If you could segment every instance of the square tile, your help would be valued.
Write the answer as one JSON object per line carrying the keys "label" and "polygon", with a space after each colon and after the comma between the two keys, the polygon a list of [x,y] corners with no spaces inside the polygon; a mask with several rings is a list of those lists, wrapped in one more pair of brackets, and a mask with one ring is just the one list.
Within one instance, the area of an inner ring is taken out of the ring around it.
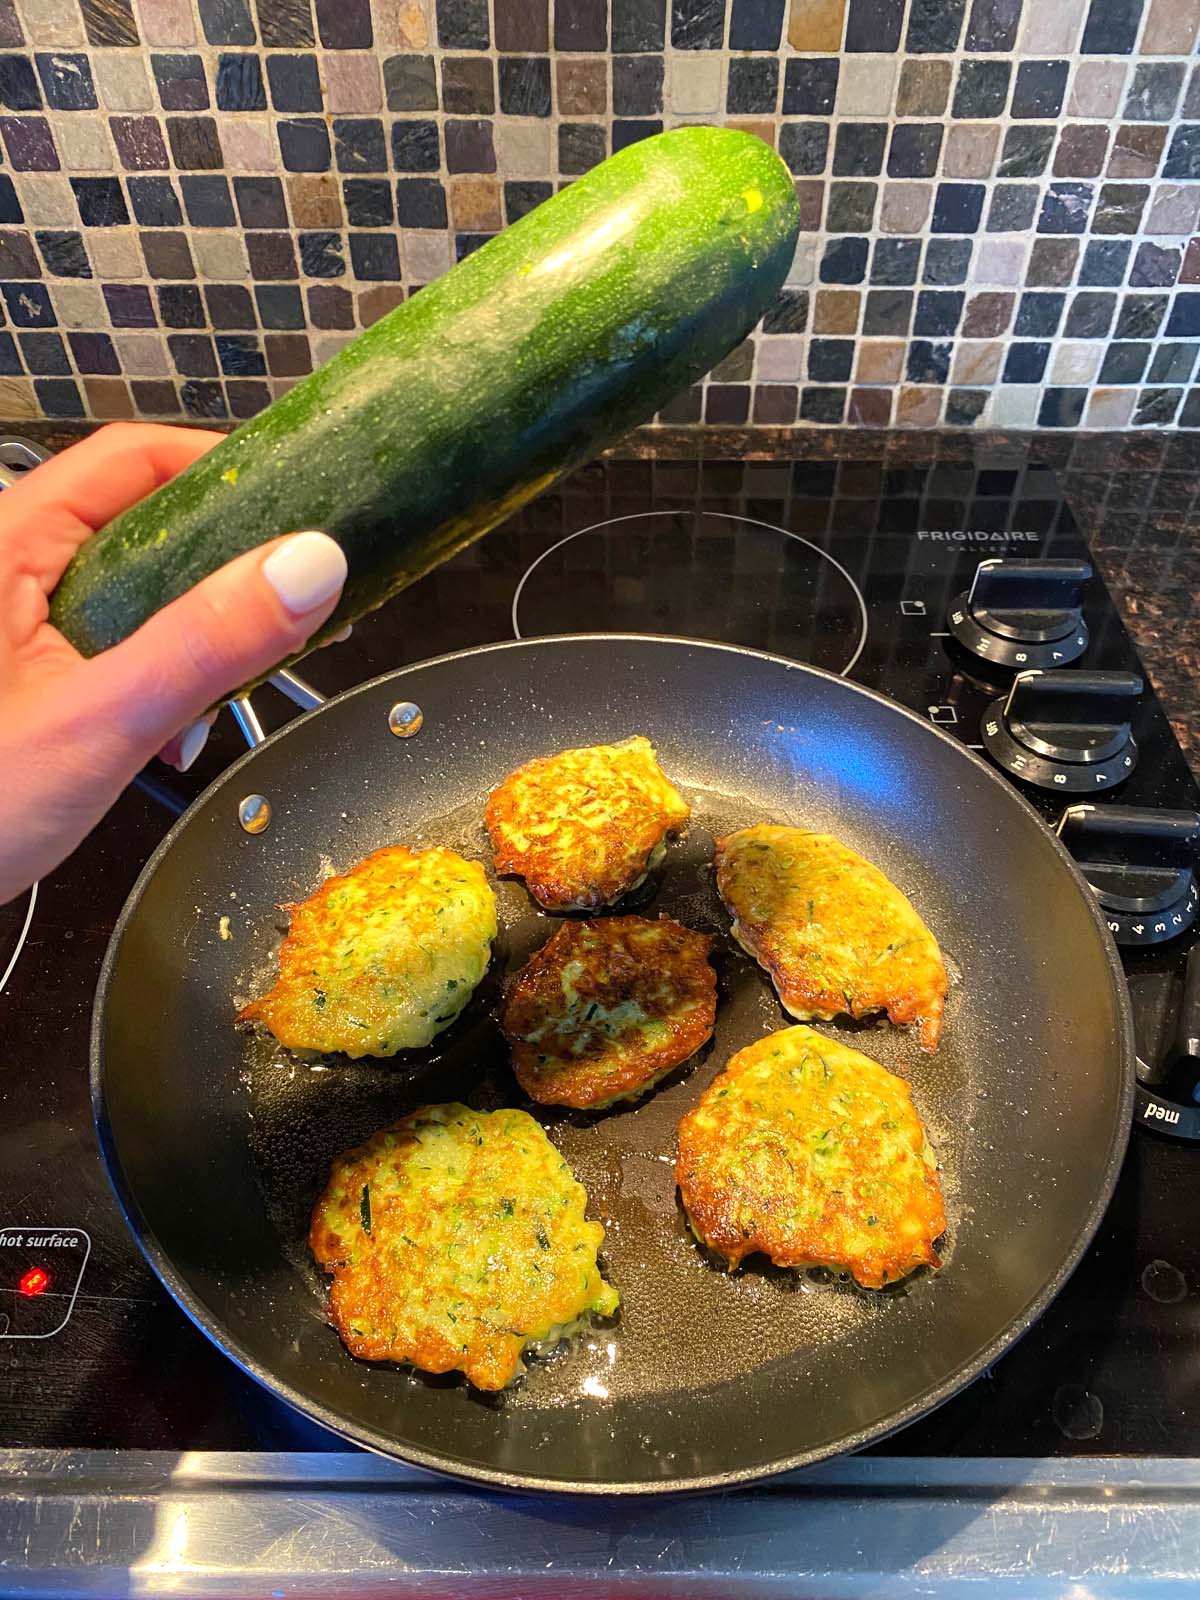
{"label": "square tile", "polygon": [[1116,130],[1107,169],[1108,175],[1115,178],[1147,179],[1154,177],[1158,170],[1166,140],[1167,128],[1153,125],[1123,125]]}
{"label": "square tile", "polygon": [[1013,331],[1017,337],[1026,338],[1051,337],[1057,333],[1061,324],[1066,304],[1065,292],[1029,291],[1020,297]]}
{"label": "square tile", "polygon": [[1019,45],[1021,53],[1026,56],[1050,56],[1072,52],[1077,47],[1085,9],[1085,0],[1061,0],[1053,6],[1039,5],[1028,5],[1024,8]]}
{"label": "square tile", "polygon": [[246,235],[246,244],[251,276],[258,281],[282,281],[296,278],[298,273],[294,245],[290,235],[280,233],[257,232]]}
{"label": "square tile", "polygon": [[828,158],[829,124],[824,122],[797,122],[784,122],[779,129],[779,153],[793,174],[804,176],[818,175],[824,172]]}
{"label": "square tile", "polygon": [[922,231],[928,218],[933,197],[932,185],[925,183],[896,183],[884,184],[879,221],[879,230],[886,234],[916,234]]}
{"label": "square tile", "polygon": [[[549,57],[509,57],[502,58],[499,64],[500,103],[502,114],[521,117],[548,117],[551,109],[551,81]],[[622,81],[625,88],[624,105],[619,105],[614,96],[614,109],[621,113],[632,109],[635,103],[645,104],[646,109],[661,109],[662,58],[646,57],[617,58],[639,63],[638,74],[625,73]]]}
{"label": "square tile", "polygon": [[1108,145],[1109,129],[1104,125],[1092,125],[1074,124],[1063,127],[1059,134],[1052,170],[1055,176],[1072,177],[1096,177],[1103,171]]}
{"label": "square tile", "polygon": [[374,118],[334,118],[332,123],[335,163],[339,172],[388,172],[387,153],[383,122]]}
{"label": "square tile", "polygon": [[480,172],[490,173],[497,170],[491,123],[483,119],[448,119],[445,125],[446,165],[449,173]]}
{"label": "square tile", "polygon": [[304,327],[303,306],[299,288],[290,283],[269,283],[255,285],[254,295],[260,321],[264,329],[281,330],[298,330]]}
{"label": "square tile", "polygon": [[114,156],[105,121],[97,116],[75,114],[57,118],[53,128],[55,140],[63,166],[68,172],[108,172],[114,168]]}
{"label": "square tile", "polygon": [[222,166],[222,153],[215,120],[210,117],[193,117],[171,116],[166,119],[169,142],[175,166],[183,170],[216,170]]}
{"label": "square tile", "polygon": [[[492,113],[495,108],[495,86],[491,60],[478,56],[447,56],[441,62],[442,96],[442,109],[448,113],[461,114]],[[548,96],[548,58],[543,58],[547,80],[546,87]],[[501,63],[501,81],[504,82],[504,67],[509,64]]]}
{"label": "square tile", "polygon": [[1193,232],[1197,225],[1200,196],[1193,182],[1185,185],[1162,184],[1158,186],[1145,221],[1145,231],[1151,234],[1187,234]]}
{"label": "square tile", "polygon": [[1058,286],[1070,283],[1074,276],[1080,249],[1079,239],[1074,238],[1038,238],[1030,249],[1026,278],[1027,286]]}
{"label": "square tile", "polygon": [[848,52],[896,51],[899,47],[905,6],[902,0],[849,0],[844,49]]}
{"label": "square tile", "polygon": [[[894,177],[927,177],[936,175],[944,130],[940,123],[898,123],[892,130],[887,162],[888,175]],[[843,130],[839,127],[839,138]]]}
{"label": "square tile", "polygon": [[[1083,183],[1057,182],[1050,185],[1044,196],[1037,226],[1039,234],[1082,234],[1086,232],[1094,192],[1091,185]],[[1134,231],[1124,228],[1099,226],[1099,213],[1094,228],[1096,232],[1113,232]]]}
{"label": "square tile", "polygon": [[855,377],[858,382],[870,384],[885,384],[899,382],[907,349],[903,339],[892,340],[865,340],[859,341]]}
{"label": "square tile", "polygon": [[[523,53],[545,51],[549,45],[548,0],[495,0],[495,47],[500,52]],[[663,34],[663,0],[657,0],[657,43],[643,43],[643,38],[654,38],[652,14],[656,7],[615,4],[613,10],[613,50],[661,49]]]}
{"label": "square tile", "polygon": [[[670,0],[670,38],[673,49],[679,51],[720,50],[724,39],[725,10],[724,0]],[[558,31],[556,27],[556,43],[558,43]]]}
{"label": "square tile", "polygon": [[[716,56],[673,54],[667,60],[667,81],[666,100],[677,114],[715,113],[722,105],[722,62]],[[793,77],[793,70],[807,64],[788,61],[783,101],[784,112],[791,114],[796,110],[809,108],[795,107],[789,103],[788,85]],[[832,109],[832,98],[830,94],[827,109]]]}
{"label": "square tile", "polygon": [[896,100],[896,115],[901,116],[941,116],[947,107],[953,65],[948,61],[909,58],[902,64]]}
{"label": "square tile", "polygon": [[1096,239],[1088,241],[1079,275],[1080,285],[1119,286],[1124,280],[1132,247],[1130,240],[1116,239]]}
{"label": "square tile", "polygon": [[438,95],[434,59],[432,55],[416,54],[404,54],[388,57],[383,62],[383,74],[386,108],[395,111],[438,110]]}
{"label": "square tile", "polygon": [[288,200],[293,223],[296,227],[327,228],[339,228],[343,221],[342,204],[335,179],[328,175],[297,175],[287,179]]}
{"label": "square tile", "polygon": [[281,157],[285,169],[290,172],[324,172],[330,168],[332,160],[329,133],[324,123],[316,119],[281,119],[276,125]]}
{"label": "square tile", "polygon": [[1174,114],[1182,91],[1185,69],[1182,63],[1139,62],[1135,65],[1133,78],[1128,91],[1123,113],[1127,121],[1158,122],[1169,121]]}
{"label": "square tile", "polygon": [[[187,236],[181,232],[162,231],[154,233],[144,232],[139,235],[139,242],[147,273],[153,278],[179,280],[192,279],[196,276]],[[102,270],[97,257],[98,239],[93,242],[93,257],[97,262],[98,270]]]}
{"label": "square tile", "polygon": [[159,320],[163,326],[171,328],[203,328],[206,322],[204,309],[199,288],[192,284],[161,284],[157,290]]}
{"label": "square tile", "polygon": [[425,228],[446,229],[448,222],[445,191],[442,184],[435,179],[419,178],[401,178],[396,185],[397,220],[400,228]]}
{"label": "square tile", "polygon": [[394,210],[390,183],[385,179],[345,179],[342,186],[347,221],[351,227],[358,228],[391,227],[394,219]]}
{"label": "square tile", "polygon": [[993,385],[998,381],[1003,347],[991,340],[985,341],[962,340],[956,345],[952,370],[952,380],[955,384],[968,385]]}
{"label": "square tile", "polygon": [[736,51],[775,51],[779,48],[782,36],[786,0],[732,0],[729,35],[729,49]]}
{"label": "square tile", "polygon": [[924,428],[937,426],[940,416],[944,390],[938,387],[914,387],[901,388],[896,407],[896,423],[898,427]]}
{"label": "square tile", "polygon": [[948,4],[933,0],[912,0],[905,43],[906,50],[912,54],[949,54],[957,50],[962,33],[965,5],[963,0],[952,0]]}
{"label": "square tile", "polygon": [[97,232],[90,236],[88,248],[95,274],[99,277],[107,279],[122,279],[140,277],[144,273],[143,259],[139,251],[138,242],[131,230]]}
{"label": "square tile", "polygon": [[[732,113],[759,113],[774,114],[779,100],[779,61],[773,57],[749,57],[730,59],[726,95],[726,110]],[[661,107],[661,71],[660,67],[659,102]]]}
{"label": "square tile", "polygon": [[474,232],[497,232],[503,227],[500,184],[496,179],[488,177],[464,177],[453,180],[449,186],[449,195],[451,224],[456,230]]}
{"label": "square tile", "polygon": [[438,123],[432,119],[404,119],[393,122],[391,132],[393,165],[398,172],[432,172],[440,169],[441,159]]}
{"label": "square tile", "polygon": [[804,339],[797,336],[766,339],[759,347],[757,364],[758,375],[761,380],[769,382],[793,382],[798,380],[802,372]]}
{"label": "square tile", "polygon": [[1026,61],[1018,64],[1009,115],[1016,119],[1049,119],[1057,117],[1062,109],[1069,68],[1066,60],[1046,61]]}
{"label": "square tile", "polygon": [[942,170],[946,177],[989,177],[993,174],[1000,129],[993,124],[960,124],[951,124],[947,134]]}
{"label": "square tile", "polygon": [[83,383],[88,415],[101,420],[119,420],[133,418],[134,410],[128,386],[123,380],[109,377],[84,377]]}
{"label": "square tile", "polygon": [[607,153],[604,126],[585,123],[560,123],[558,130],[558,166],[561,173],[569,175],[577,175],[587,171],[604,159]]}
{"label": "square tile", "polygon": [[127,171],[165,171],[170,163],[160,123],[155,117],[133,117],[113,116],[109,124],[121,167]]}
{"label": "square tile", "polygon": [[1080,48],[1084,55],[1129,55],[1133,50],[1142,17],[1144,0],[1091,0],[1088,11]]}
{"label": "square tile", "polygon": [[[664,46],[665,34],[664,17],[666,0],[611,0],[612,26],[611,44],[614,51],[661,51]],[[537,4],[530,6],[523,0],[497,0],[498,10],[507,5],[518,11],[538,10]],[[520,49],[528,47],[517,42],[511,48]],[[527,48],[543,48],[545,42],[540,43]]]}
{"label": "square tile", "polygon": [[318,35],[323,46],[329,50],[370,50],[374,43],[374,38],[369,0],[315,0]]}
{"label": "square tile", "polygon": [[1039,196],[1038,186],[1031,184],[1001,184],[994,187],[986,224],[988,232],[1023,232],[1032,226]]}
{"label": "square tile", "polygon": [[828,284],[857,284],[865,280],[868,249],[868,241],[864,238],[847,237],[833,240],[826,244],[821,260],[819,271],[820,282]]}
{"label": "square tile", "polygon": [[319,112],[324,108],[316,57],[292,53],[267,55],[267,74],[272,106],[275,111],[287,113],[306,112]]}
{"label": "square tile", "polygon": [[346,272],[345,243],[341,234],[327,231],[314,232],[302,232],[298,238],[301,270],[305,276],[320,278],[334,278],[343,276]]}
{"label": "square tile", "polygon": [[1026,177],[1039,176],[1045,171],[1055,140],[1056,130],[1053,125],[1010,126],[1006,131],[997,175],[1003,177]]}
{"label": "square tile", "polygon": [[955,119],[972,120],[992,120],[1002,115],[1007,101],[1010,76],[1010,63],[1005,60],[971,59],[963,59],[959,67],[951,114]]}
{"label": "square tile", "polygon": [[164,110],[175,111],[202,110],[209,108],[210,101],[203,59],[197,54],[165,53],[152,55],[151,62],[160,103]]}
{"label": "square tile", "polygon": [[1140,52],[1143,56],[1166,55],[1190,55],[1195,48],[1197,32],[1200,21],[1200,0],[1152,0],[1140,44]]}
{"label": "square tile", "polygon": [[906,362],[906,378],[912,384],[945,384],[948,380],[952,345],[948,342],[937,342],[924,339],[914,339],[909,344]]}
{"label": "square tile", "polygon": [[[603,115],[607,108],[607,63],[603,58],[571,57],[558,57],[555,64],[557,101],[557,109],[562,116]],[[674,96],[679,93],[679,75],[678,70],[672,80],[673,105],[678,104]],[[719,72],[715,92],[719,92]]]}
{"label": "square tile", "polygon": [[400,236],[401,240],[404,274],[409,280],[427,283],[437,278],[452,265],[450,242],[447,236],[433,232],[403,231]]}
{"label": "square tile", "polygon": [[86,228],[107,228],[128,223],[129,216],[119,179],[114,178],[72,178],[71,183],[76,199],[80,220]]}
{"label": "square tile", "polygon": [[231,171],[256,172],[267,170],[277,165],[269,125],[265,120],[240,118],[226,120],[222,141],[226,164]]}
{"label": "square tile", "polygon": [[65,327],[75,329],[86,329],[100,327],[108,320],[104,299],[98,284],[77,282],[54,285],[54,301],[59,323]]}
{"label": "square tile", "polygon": [[1103,356],[1104,348],[1099,342],[1085,343],[1064,343],[1059,346],[1053,358],[1050,375],[1051,381],[1057,384],[1077,384],[1090,385],[1094,383]]}
{"label": "square tile", "polygon": [[24,220],[32,225],[73,226],[79,221],[73,192],[65,175],[39,173],[35,175],[18,174],[14,181]]}
{"label": "square tile", "polygon": [[[1128,294],[1123,297],[1114,335],[1119,339],[1153,339],[1161,328],[1168,306],[1168,296],[1161,294]],[[1197,313],[1200,308],[1200,297],[1178,294],[1167,331],[1170,335],[1189,336],[1200,324]]]}
{"label": "square tile", "polygon": [[[192,44],[196,38],[193,9],[188,0],[137,0],[137,11],[143,43],[154,46],[182,46]],[[58,10],[67,9],[59,5]],[[39,0],[40,4],[48,0]]]}
{"label": "square tile", "polygon": [[309,322],[317,329],[350,329],[355,326],[353,297],[349,290],[335,284],[320,283],[310,286],[306,297]]}
{"label": "square tile", "polygon": [[1068,315],[1065,329],[1066,337],[1077,339],[1103,339],[1108,337],[1116,307],[1116,298],[1114,294],[1095,291],[1083,291],[1074,295]]}
{"label": "square tile", "polygon": [[313,46],[316,37],[312,12],[311,0],[255,0],[255,11],[257,16],[261,43],[267,48],[283,48]]}
{"label": "square tile", "polygon": [[204,290],[204,298],[208,319],[214,329],[233,330],[254,330],[257,326],[253,302],[248,290],[244,285],[235,283],[209,283]]}
{"label": "square tile", "polygon": [[1003,428],[1026,429],[1034,425],[1040,405],[1041,389],[1035,385],[1005,384],[994,391],[991,409],[991,420],[995,426]]}
{"label": "square tile", "polygon": [[246,0],[196,0],[205,39],[212,45],[230,44],[251,45],[256,42],[256,31]]}
{"label": "square tile", "polygon": [[222,53],[218,62],[216,78],[216,104],[220,111],[262,111],[266,109],[266,90],[262,74],[261,59],[256,53]]}
{"label": "square tile", "polygon": [[853,335],[857,330],[861,297],[859,292],[852,290],[831,290],[820,290],[816,296],[813,318],[813,332],[821,334]]}
{"label": "square tile", "polygon": [[497,124],[498,168],[505,176],[515,178],[532,178],[544,181],[553,168],[551,154],[551,130],[547,123],[539,121],[533,122],[509,123],[502,121]]}
{"label": "square tile", "polygon": [[6,116],[0,118],[0,132],[9,161],[15,170],[45,172],[60,170],[60,161],[48,123],[44,117]]}
{"label": "square tile", "polygon": [[285,228],[289,225],[282,183],[278,177],[257,177],[239,176],[234,178],[234,194],[242,227],[248,229]]}
{"label": "square tile", "polygon": [[98,105],[89,57],[81,52],[38,52],[35,57],[38,73],[47,106],[55,111],[72,111],[96,109]]}
{"label": "square tile", "polygon": [[979,228],[986,191],[981,184],[953,183],[946,182],[938,184],[931,225],[933,233],[971,233]]}
{"label": "square tile", "polygon": [[93,69],[100,103],[111,111],[145,111],[153,108],[155,100],[145,62],[140,56],[127,53],[118,54],[106,52],[93,57]]}
{"label": "square tile", "polygon": [[24,27],[25,37],[43,47],[82,46],[86,41],[79,8],[72,4],[63,4],[61,0],[18,0],[17,10]]}
{"label": "square tile", "polygon": [[844,58],[841,64],[836,102],[838,114],[842,116],[864,116],[887,115],[892,110],[898,61],[894,55],[857,55]]}
{"label": "square tile", "polygon": [[76,231],[38,230],[36,234],[37,243],[48,273],[56,277],[89,278],[93,275],[82,235]]}
{"label": "square tile", "polygon": [[1097,389],[1092,392],[1086,412],[1087,427],[1097,429],[1119,429],[1127,426],[1132,415],[1135,397],[1132,391]]}
{"label": "square tile", "polygon": [[997,286],[1019,285],[1022,281],[1029,247],[1021,241],[985,240],[980,243],[975,259],[973,282]]}

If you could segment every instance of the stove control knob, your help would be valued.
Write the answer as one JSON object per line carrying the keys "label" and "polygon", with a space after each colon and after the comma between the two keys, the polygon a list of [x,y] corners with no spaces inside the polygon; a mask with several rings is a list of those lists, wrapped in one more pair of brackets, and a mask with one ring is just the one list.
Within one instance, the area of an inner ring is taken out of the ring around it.
{"label": "stove control knob", "polygon": [[1138,758],[1130,722],[1144,683],[1137,675],[1117,672],[1069,673],[1030,671],[1017,674],[1006,697],[995,700],[984,713],[982,730],[983,744],[996,763],[1013,776],[1047,790],[1094,794],[1110,789],[1130,775]]}
{"label": "stove control knob", "polygon": [[969,590],[959,595],[951,605],[948,624],[952,637],[971,653],[1001,666],[1018,670],[1061,667],[1079,658],[1088,645],[1088,632],[1081,613],[1082,589],[1093,572],[1087,562],[1028,559],[993,559],[980,562]]}
{"label": "stove control knob", "polygon": [[1124,946],[1155,945],[1177,937],[1194,925],[1200,903],[1196,869],[1200,851],[1200,815],[1190,811],[1172,811],[1119,806],[1101,808],[1080,803],[1065,810],[1056,831],[1095,894],[1116,942]]}

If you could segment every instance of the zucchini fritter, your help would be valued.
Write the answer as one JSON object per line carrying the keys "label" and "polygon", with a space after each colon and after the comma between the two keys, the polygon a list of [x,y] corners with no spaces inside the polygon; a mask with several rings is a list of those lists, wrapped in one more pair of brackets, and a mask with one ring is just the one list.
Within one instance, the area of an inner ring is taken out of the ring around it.
{"label": "zucchini fritter", "polygon": [[882,872],[830,835],[760,823],[716,841],[717,889],[733,919],[733,937],[769,972],[784,1008],[798,1020],[829,1019],[846,1012],[858,1019],[882,1009],[895,1024],[917,1023],[921,1048],[935,1050],[940,1036],[948,979],[937,943],[907,898]]}
{"label": "zucchini fritter", "polygon": [[485,815],[498,873],[522,875],[530,894],[544,908],[555,911],[592,910],[611,905],[638,886],[665,855],[665,840],[683,827],[691,809],[661,771],[651,743],[640,735],[615,745],[586,747],[532,760],[510,773],[488,798]]}
{"label": "zucchini fritter", "polygon": [[641,1095],[700,1048],[712,1034],[716,1013],[715,974],[708,960],[713,940],[666,918],[654,922],[634,915],[563,923],[543,947],[534,953],[512,983],[501,1024],[512,1049],[514,1070],[523,1090],[539,1103],[594,1109]]}
{"label": "zucchini fritter", "polygon": [[237,1020],[262,1022],[286,1048],[385,1058],[402,1049],[422,1048],[457,1018],[487,969],[497,928],[495,900],[482,867],[441,846],[417,852],[397,845],[377,850],[343,875],[330,878],[307,900],[287,907],[292,921],[279,951],[279,977],[270,992],[241,1010]]}
{"label": "zucchini fritter", "polygon": [[680,1123],[676,1178],[693,1232],[734,1268],[747,1255],[762,1251],[779,1267],[823,1266],[850,1273],[864,1288],[881,1288],[923,1265],[940,1265],[933,1246],[946,1224],[936,1166],[907,1084],[867,1057],[800,1025],[770,1034],[737,1053]]}
{"label": "zucchini fritter", "polygon": [[511,1108],[483,1114],[454,1103],[420,1109],[335,1160],[327,1188],[314,1208],[308,1243],[317,1261],[333,1275],[329,1299],[330,1318],[351,1354],[366,1360],[406,1362],[434,1374],[460,1369],[478,1389],[500,1390],[522,1372],[522,1352],[532,1345],[551,1346],[591,1316],[610,1317],[618,1306],[618,1292],[602,1279],[596,1258],[605,1230],[585,1217],[587,1194],[532,1116]]}

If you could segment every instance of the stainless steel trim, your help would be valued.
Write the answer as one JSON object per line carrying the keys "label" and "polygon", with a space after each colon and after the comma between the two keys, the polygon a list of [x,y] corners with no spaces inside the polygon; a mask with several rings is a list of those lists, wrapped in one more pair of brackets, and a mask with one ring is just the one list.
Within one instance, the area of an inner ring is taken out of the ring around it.
{"label": "stainless steel trim", "polygon": [[230,710],[249,748],[253,749],[262,744],[267,736],[257,713],[248,696],[242,696],[230,702]]}
{"label": "stainless steel trim", "polygon": [[0,436],[0,489],[8,488],[20,480],[27,472],[50,458],[50,452],[26,439],[15,436]]}
{"label": "stainless steel trim", "polygon": [[14,1597],[168,1595],[194,1600],[286,1595],[286,1600],[380,1594],[436,1600],[598,1600],[624,1594],[642,1600],[885,1600],[959,1600],[984,1594],[1013,1600],[1157,1600],[1194,1594],[1200,1579],[1200,1461],[1083,1457],[1060,1460],[867,1457],[841,1459],[739,1492],[671,1499],[573,1501],[481,1491],[364,1453],[164,1453],[0,1450],[0,1594]]}
{"label": "stainless steel trim", "polygon": [[281,669],[268,679],[271,684],[302,710],[311,710],[323,705],[327,697],[306,681],[289,670]]}

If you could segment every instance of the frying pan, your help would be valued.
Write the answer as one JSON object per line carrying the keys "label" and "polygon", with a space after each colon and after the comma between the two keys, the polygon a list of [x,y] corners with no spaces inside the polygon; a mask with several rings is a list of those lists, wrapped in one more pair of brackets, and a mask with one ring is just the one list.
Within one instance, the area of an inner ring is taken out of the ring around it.
{"label": "frying pan", "polygon": [[[406,668],[346,693],[294,721],[228,770],[177,823],[145,868],[120,918],[103,968],[92,1029],[93,1094],[104,1157],[130,1225],[163,1283],[198,1326],[250,1374],[307,1415],[359,1443],[422,1465],[509,1487],[628,1492],[724,1486],[863,1446],[948,1398],[1008,1348],[1046,1306],[1082,1255],[1109,1198],[1127,1139],[1133,1088],[1132,1033],[1122,972],[1092,898],[1057,841],[1010,785],[959,744],[882,696],[810,668],[746,649],[642,635],[575,635],[484,647]],[[300,1061],[233,1028],[234,1006],[267,982],[284,919],[277,908],[386,842],[446,843],[491,865],[481,817],[484,794],[520,761],[561,748],[616,739],[645,732],[694,807],[691,829],[648,889],[647,907],[720,934],[718,1026],[712,1046],[641,1104],[602,1115],[536,1110],[606,1224],[605,1269],[623,1296],[619,1322],[575,1339],[499,1397],[483,1397],[459,1381],[353,1360],[324,1319],[324,1285],[304,1246],[309,1211],[335,1155],[420,1104],[461,1098],[482,1109],[522,1103],[494,1023],[502,982],[553,929],[516,881],[497,882],[501,929],[491,973],[458,1022],[428,1051],[388,1062]],[[787,1022],[761,972],[731,945],[710,867],[712,835],[765,817],[834,832],[906,889],[938,937],[954,978],[941,1050],[926,1057],[904,1031],[867,1023],[827,1029],[909,1079],[942,1165],[949,1219],[942,1269],[878,1294],[752,1261],[735,1275],[715,1270],[688,1236],[675,1199],[671,1162],[676,1122],[735,1049]],[[252,793],[270,801],[271,826],[252,836],[238,824],[239,803]],[[399,703],[421,710],[416,736],[395,738],[388,716]]]}

